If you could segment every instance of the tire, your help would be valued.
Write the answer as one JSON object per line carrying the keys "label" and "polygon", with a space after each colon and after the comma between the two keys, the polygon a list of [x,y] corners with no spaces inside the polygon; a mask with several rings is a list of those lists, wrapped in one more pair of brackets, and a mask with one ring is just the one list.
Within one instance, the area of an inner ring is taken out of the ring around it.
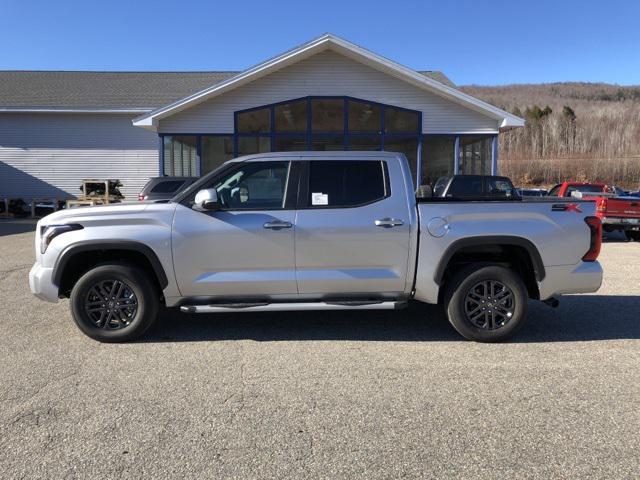
{"label": "tire", "polygon": [[111,263],[97,266],[84,274],[73,287],[70,298],[71,313],[76,324],[83,333],[95,340],[108,343],[126,342],[136,339],[145,333],[157,319],[160,304],[159,293],[153,280],[142,270],[132,265],[119,263]]}
{"label": "tire", "polygon": [[[526,286],[518,274],[507,268],[495,265],[475,264],[460,271],[449,282],[445,296],[445,308],[449,321],[458,333],[468,340],[480,342],[498,342],[510,338],[521,328],[525,321],[528,297]],[[495,302],[496,297],[502,298],[499,302]]]}
{"label": "tire", "polygon": [[628,241],[640,241],[640,231],[625,230],[625,235]]}

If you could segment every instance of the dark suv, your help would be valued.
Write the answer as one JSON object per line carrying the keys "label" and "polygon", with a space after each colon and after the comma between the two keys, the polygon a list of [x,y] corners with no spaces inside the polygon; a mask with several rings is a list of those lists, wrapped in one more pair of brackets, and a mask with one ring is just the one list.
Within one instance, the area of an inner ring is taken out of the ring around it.
{"label": "dark suv", "polygon": [[152,177],[144,187],[142,191],[138,196],[138,200],[142,201],[149,200],[167,200],[172,198],[180,191],[186,188],[199,179],[199,177]]}
{"label": "dark suv", "polygon": [[518,194],[511,181],[508,177],[485,175],[455,175],[447,177],[440,177],[433,187],[433,197],[479,198],[519,198]]}

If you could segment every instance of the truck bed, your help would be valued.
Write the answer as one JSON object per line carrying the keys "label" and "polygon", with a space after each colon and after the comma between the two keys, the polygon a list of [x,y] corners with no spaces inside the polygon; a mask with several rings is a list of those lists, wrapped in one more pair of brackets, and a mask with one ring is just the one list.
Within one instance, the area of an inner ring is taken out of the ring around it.
{"label": "truck bed", "polygon": [[[439,198],[419,200],[417,205],[419,220],[419,250],[416,280],[416,299],[436,303],[438,292],[438,263],[433,260],[447,258],[447,251],[460,242],[470,242],[476,237],[497,243],[501,239],[532,247],[539,254],[541,263],[547,273],[539,279],[541,299],[545,299],[547,292],[568,293],[584,286],[579,282],[580,275],[575,275],[568,281],[568,274],[578,268],[593,269],[593,275],[600,275],[600,266],[588,266],[581,259],[590,247],[589,227],[585,221],[586,217],[595,215],[595,205],[594,201],[551,197],[524,199],[465,199]],[[554,205],[579,204],[577,209],[554,208]],[[566,290],[561,285],[562,279],[567,279]],[[550,278],[554,278],[553,285],[548,283]],[[589,276],[590,272],[585,271],[585,275]]]}

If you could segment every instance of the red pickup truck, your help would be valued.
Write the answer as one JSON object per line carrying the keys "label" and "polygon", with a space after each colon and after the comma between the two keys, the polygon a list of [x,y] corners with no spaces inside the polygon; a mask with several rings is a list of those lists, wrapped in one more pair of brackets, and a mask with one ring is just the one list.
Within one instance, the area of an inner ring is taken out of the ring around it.
{"label": "red pickup truck", "polygon": [[596,201],[596,215],[601,219],[604,231],[610,232],[617,230],[623,231],[629,240],[640,241],[640,198],[616,196],[612,187],[599,183],[564,182],[550,189],[548,196],[565,197],[576,196],[583,199]]}

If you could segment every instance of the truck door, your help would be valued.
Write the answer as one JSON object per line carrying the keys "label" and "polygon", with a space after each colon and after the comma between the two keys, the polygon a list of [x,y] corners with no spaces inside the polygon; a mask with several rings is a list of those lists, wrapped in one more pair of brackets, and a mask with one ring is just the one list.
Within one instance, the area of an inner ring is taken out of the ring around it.
{"label": "truck door", "polygon": [[295,197],[291,198],[291,209],[287,203],[288,182],[296,182],[292,192],[297,192],[297,175],[291,175],[291,162],[285,161],[240,162],[237,167],[226,171],[204,188],[216,188],[222,206],[222,210],[210,212],[195,211],[187,205],[178,205],[175,214],[172,237],[172,245],[174,268],[179,289],[183,296],[223,296],[227,299],[245,296],[256,297],[276,295],[297,295],[294,261],[294,235]]}
{"label": "truck door", "polygon": [[384,160],[365,157],[361,160],[311,160],[304,163],[301,179],[295,230],[296,272],[299,294],[375,294],[404,292],[408,266],[411,220],[404,177],[399,160],[391,158]]}

